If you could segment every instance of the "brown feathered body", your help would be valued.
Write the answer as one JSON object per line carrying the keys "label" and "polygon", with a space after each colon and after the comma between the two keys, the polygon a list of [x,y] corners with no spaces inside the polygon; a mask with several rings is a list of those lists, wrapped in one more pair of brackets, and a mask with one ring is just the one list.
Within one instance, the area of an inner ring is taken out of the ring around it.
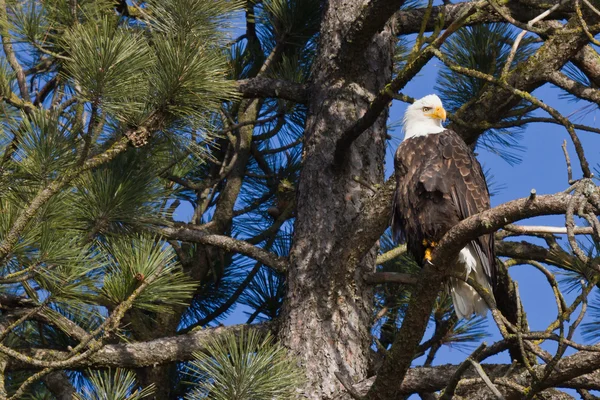
{"label": "brown feathered body", "polygon": [[[440,133],[410,137],[401,143],[395,154],[396,191],[394,198],[392,225],[393,232],[396,239],[407,244],[408,250],[420,264],[424,261],[426,246],[424,240],[438,242],[448,230],[465,218],[490,208],[489,191],[480,164],[466,144],[455,132],[446,129]],[[494,239],[492,233],[478,238],[465,247],[459,256],[459,267],[465,268],[467,275],[473,271],[477,281],[491,291],[495,281]],[[465,283],[452,278],[449,285],[458,317],[469,317],[471,313],[484,314],[487,310],[484,301]]]}

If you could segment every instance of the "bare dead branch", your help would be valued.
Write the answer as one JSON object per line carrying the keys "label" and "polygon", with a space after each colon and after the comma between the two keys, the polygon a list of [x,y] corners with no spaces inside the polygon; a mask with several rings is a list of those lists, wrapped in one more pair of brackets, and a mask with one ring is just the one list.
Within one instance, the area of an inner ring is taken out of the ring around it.
{"label": "bare dead branch", "polygon": [[443,392],[439,400],[449,400],[453,398],[455,390],[463,374],[464,374],[471,364],[471,360],[477,360],[480,355],[486,349],[487,345],[485,342],[478,346],[465,361],[463,361],[454,373]]}
{"label": "bare dead branch", "polygon": [[[504,227],[505,230],[515,233],[526,235],[553,234],[567,234],[567,231],[565,227],[543,226],[538,226],[534,225],[528,226],[509,224]],[[592,233],[592,227],[574,227],[573,233],[576,235],[587,235]]]}
{"label": "bare dead branch", "polygon": [[504,397],[490,379],[479,363],[470,356],[468,359],[488,388],[491,390],[498,400],[503,400]]}

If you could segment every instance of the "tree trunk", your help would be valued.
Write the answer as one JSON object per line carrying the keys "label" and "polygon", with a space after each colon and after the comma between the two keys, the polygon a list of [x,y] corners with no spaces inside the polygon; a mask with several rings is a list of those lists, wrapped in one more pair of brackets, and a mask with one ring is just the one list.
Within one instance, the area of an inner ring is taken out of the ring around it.
{"label": "tree trunk", "polygon": [[[348,259],[347,252],[359,238],[361,228],[354,223],[364,203],[374,194],[365,182],[371,185],[383,182],[387,112],[383,113],[372,127],[352,145],[344,165],[337,168],[332,164],[336,142],[343,132],[366,111],[370,102],[391,78],[393,45],[394,39],[389,26],[375,36],[366,51],[362,48],[351,63],[341,63],[337,56],[345,34],[367,1],[353,1],[333,0],[326,3],[322,21],[318,53],[313,69],[312,93],[305,132],[303,163],[298,189],[296,225],[287,279],[288,291],[284,307],[280,336],[284,344],[297,354],[306,370],[307,384],[304,390],[308,399],[330,398],[342,386],[334,374],[339,372],[355,381],[366,377],[371,339],[370,329],[372,320],[372,291],[363,280],[363,275],[374,270],[377,247],[373,246],[362,260]],[[349,232],[357,232],[348,240],[343,239]]]}

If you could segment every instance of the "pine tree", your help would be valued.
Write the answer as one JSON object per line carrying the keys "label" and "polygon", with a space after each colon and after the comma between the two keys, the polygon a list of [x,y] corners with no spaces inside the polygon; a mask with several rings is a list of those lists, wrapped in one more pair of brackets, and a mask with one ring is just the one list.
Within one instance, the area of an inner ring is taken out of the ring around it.
{"label": "pine tree", "polygon": [[[414,101],[405,85],[427,79],[444,100],[453,128],[472,148],[497,154],[511,164],[519,163],[524,126],[551,123],[598,133],[597,128],[571,123],[533,95],[536,89],[549,82],[565,90],[570,99],[600,105],[598,55],[589,44],[600,28],[593,4],[483,1],[434,6],[419,1],[215,0],[0,0],[0,119],[0,398],[71,399],[320,399],[345,398],[388,399],[400,395],[483,397],[492,386],[508,398],[562,396],[554,387],[576,387],[586,399],[588,389],[600,389],[596,361],[585,358],[597,348],[573,343],[578,324],[587,343],[598,341],[598,189],[578,152],[584,180],[570,182],[569,194],[529,197],[532,206],[518,216],[497,208],[486,229],[497,230],[499,277],[497,324],[506,330],[504,338],[490,347],[480,344],[494,329],[486,319],[457,320],[439,270],[421,269],[387,233],[394,179],[386,180],[385,155],[399,143],[389,136],[388,104]],[[559,316],[546,331],[532,331],[507,268],[524,263],[542,272],[556,295]],[[567,246],[547,232],[526,231],[528,242],[514,242],[520,228],[508,224],[533,215],[565,213],[570,238]],[[507,348],[517,363],[484,368],[494,383],[486,383],[466,367]],[[443,345],[471,354],[461,366],[436,366]],[[438,75],[422,77],[423,69],[435,56],[441,66]],[[237,318],[245,312],[246,324],[223,326],[234,312]],[[582,351],[565,359],[567,344]],[[573,302],[564,299],[569,290],[580,294]],[[576,312],[589,306],[589,316],[578,318]],[[455,254],[438,259],[445,266]],[[543,346],[558,341],[558,349]]]}

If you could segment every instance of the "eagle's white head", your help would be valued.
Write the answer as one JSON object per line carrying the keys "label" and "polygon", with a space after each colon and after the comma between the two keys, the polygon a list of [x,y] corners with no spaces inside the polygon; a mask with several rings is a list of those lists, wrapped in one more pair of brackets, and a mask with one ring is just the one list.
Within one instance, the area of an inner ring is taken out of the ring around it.
{"label": "eagle's white head", "polygon": [[440,133],[445,129],[442,125],[442,121],[446,120],[446,112],[439,97],[435,94],[431,94],[417,100],[407,108],[403,120],[403,128],[405,135],[405,140],[411,137]]}

